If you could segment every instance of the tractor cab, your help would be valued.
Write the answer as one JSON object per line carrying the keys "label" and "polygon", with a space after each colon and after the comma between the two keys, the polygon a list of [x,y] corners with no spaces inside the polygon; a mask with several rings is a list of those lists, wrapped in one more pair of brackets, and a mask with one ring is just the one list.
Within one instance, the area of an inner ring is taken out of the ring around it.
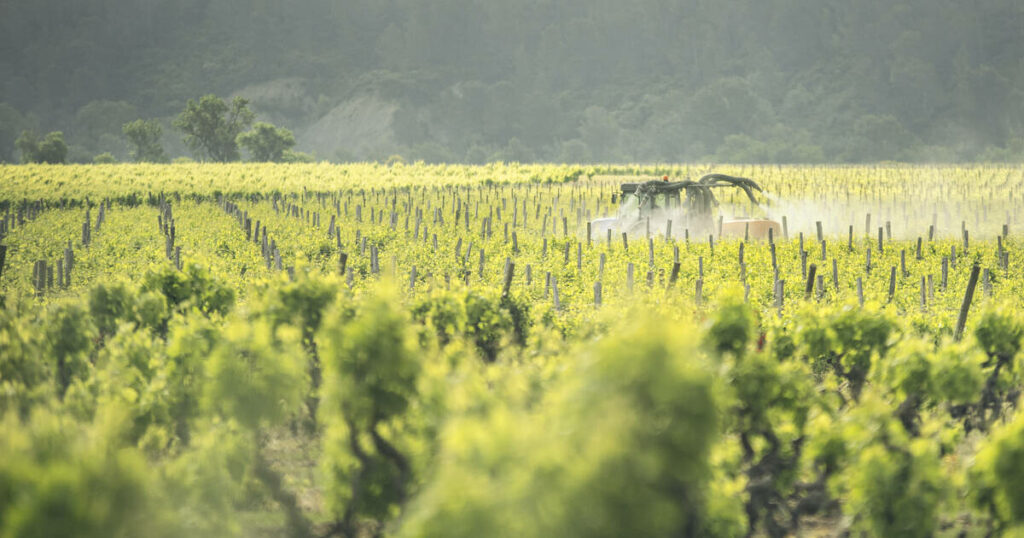
{"label": "tractor cab", "polygon": [[657,188],[661,185],[668,185],[661,182],[652,181],[650,186],[632,183],[623,185],[620,200],[619,217],[628,217],[631,213],[638,218],[646,218],[655,216],[658,212],[666,210],[679,209],[682,205],[681,189],[673,187]]}

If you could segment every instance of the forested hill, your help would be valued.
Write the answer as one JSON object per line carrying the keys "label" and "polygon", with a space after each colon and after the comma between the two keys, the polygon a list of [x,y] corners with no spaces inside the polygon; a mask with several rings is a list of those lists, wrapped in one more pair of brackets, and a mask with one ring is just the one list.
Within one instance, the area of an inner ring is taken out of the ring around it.
{"label": "forested hill", "polygon": [[65,131],[75,159],[85,160],[102,151],[125,155],[120,125],[136,118],[158,117],[165,123],[164,140],[172,155],[188,154],[170,123],[188,100],[207,93],[248,96],[260,117],[294,130],[299,149],[329,160],[404,158],[432,161],[677,161],[699,159],[736,161],[1021,160],[1024,156],[1024,4],[1019,0],[630,0],[0,0],[0,160],[15,159],[13,141],[22,128]]}

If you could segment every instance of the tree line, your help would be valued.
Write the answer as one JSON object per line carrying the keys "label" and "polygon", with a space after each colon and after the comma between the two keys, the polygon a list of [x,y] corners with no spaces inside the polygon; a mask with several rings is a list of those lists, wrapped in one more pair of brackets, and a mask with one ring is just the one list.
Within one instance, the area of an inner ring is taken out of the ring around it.
{"label": "tree line", "polygon": [[[848,2],[841,0],[755,0],[670,2],[651,0],[615,3],[582,0],[438,1],[398,0],[219,0],[77,0],[72,8],[61,0],[8,0],[0,10],[0,160],[11,160],[15,140],[23,128],[66,131],[71,161],[82,161],[106,150],[118,155],[121,124],[141,117],[161,119],[165,131],[190,98],[207,93],[247,96],[260,116],[295,132],[298,148],[328,160],[384,160],[391,154],[430,161],[529,161],[674,162],[700,160],[761,162],[1008,161],[1024,159],[1024,4],[1016,0],[896,0],[888,2]],[[189,147],[177,138],[163,140],[169,156],[185,154]]]}
{"label": "tree line", "polygon": [[[293,150],[295,138],[291,131],[265,122],[255,122],[256,115],[249,107],[249,100],[236,96],[229,104],[215,94],[208,94],[197,100],[189,100],[184,111],[174,120],[173,126],[184,135],[184,141],[195,157],[203,161],[218,162],[241,161],[241,148],[245,148],[253,162],[312,162],[312,156]],[[158,119],[137,119],[123,124],[122,131],[124,139],[130,149],[131,160],[135,162],[166,163],[169,159],[161,142],[163,127]],[[15,142],[23,163],[65,164],[69,150],[62,131],[53,131],[41,138],[34,131],[24,130]],[[118,162],[111,153],[105,152],[94,156],[93,163],[104,164]]]}

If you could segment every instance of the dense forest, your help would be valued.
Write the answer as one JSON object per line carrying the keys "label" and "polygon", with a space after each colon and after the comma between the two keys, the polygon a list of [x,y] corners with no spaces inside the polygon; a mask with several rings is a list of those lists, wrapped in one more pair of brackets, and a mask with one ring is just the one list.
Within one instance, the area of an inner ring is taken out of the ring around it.
{"label": "dense forest", "polygon": [[1006,161],[1024,160],[1024,4],[1017,0],[691,0],[686,2],[583,0],[345,0],[1,0],[0,5],[0,161],[17,161],[14,141],[23,130],[65,132],[72,161],[89,161],[102,152],[129,159],[121,125],[145,117],[163,122],[163,142],[170,156],[190,155],[172,122],[188,101],[208,93],[249,98],[259,118],[295,131],[298,149],[324,160],[384,160],[396,155],[410,161],[667,161],[704,160],[741,162]]}

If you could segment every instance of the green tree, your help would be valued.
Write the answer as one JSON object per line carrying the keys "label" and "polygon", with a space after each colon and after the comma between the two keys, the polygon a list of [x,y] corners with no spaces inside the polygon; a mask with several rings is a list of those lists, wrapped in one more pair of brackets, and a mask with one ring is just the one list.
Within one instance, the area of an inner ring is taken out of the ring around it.
{"label": "green tree", "polygon": [[64,140],[63,132],[49,132],[41,141],[33,131],[23,131],[21,135],[16,141],[16,146],[21,153],[23,163],[31,163],[62,164],[66,162],[68,151],[68,147]]}
{"label": "green tree", "polygon": [[108,151],[123,160],[127,159],[121,139],[122,126],[140,115],[138,109],[132,104],[122,101],[96,100],[83,106],[75,113],[67,133],[67,138],[72,151],[68,161],[76,161],[74,154],[80,151],[85,156],[94,155]]}
{"label": "green tree", "polygon": [[162,128],[159,122],[154,119],[147,120],[137,119],[123,125],[122,130],[131,148],[131,157],[137,162],[167,162],[167,157],[161,144]]}
{"label": "green tree", "polygon": [[94,156],[93,160],[93,164],[112,164],[117,163],[117,159],[109,152],[105,152]]}
{"label": "green tree", "polygon": [[14,156],[15,142],[20,132],[26,128],[29,122],[19,111],[6,103],[0,103],[0,163],[5,162],[13,162]]}
{"label": "green tree", "polygon": [[39,143],[38,136],[33,132],[24,129],[21,134],[15,141],[15,145],[21,155],[21,161],[24,163],[30,163],[35,162],[39,152]]}
{"label": "green tree", "polygon": [[185,109],[174,122],[174,126],[185,134],[184,141],[193,152],[199,156],[204,156],[215,162],[227,162],[240,160],[237,136],[252,124],[255,115],[248,107],[249,101],[241,97],[234,97],[230,106],[222,99],[212,94],[201,97],[200,101],[189,100]]}
{"label": "green tree", "polygon": [[289,163],[310,163],[315,162],[315,155],[297,151],[289,150],[283,151],[282,162]]}
{"label": "green tree", "polygon": [[853,123],[852,130],[853,137],[846,152],[846,159],[856,162],[868,162],[898,158],[901,149],[909,145],[914,138],[894,116],[869,114],[860,117]]}
{"label": "green tree", "polygon": [[285,128],[279,128],[265,122],[259,122],[254,124],[251,131],[238,135],[237,143],[246,148],[250,152],[253,161],[264,162],[281,162],[285,160],[284,153],[295,145],[296,141],[292,132]]}

